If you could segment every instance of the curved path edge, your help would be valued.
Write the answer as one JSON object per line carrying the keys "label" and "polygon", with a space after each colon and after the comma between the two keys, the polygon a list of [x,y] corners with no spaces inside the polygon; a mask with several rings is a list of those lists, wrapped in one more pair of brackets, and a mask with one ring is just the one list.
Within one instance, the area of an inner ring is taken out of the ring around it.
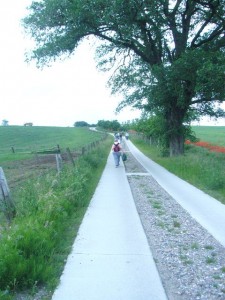
{"label": "curved path edge", "polygon": [[164,168],[153,161],[143,154],[132,142],[128,140],[126,143],[128,148],[133,155],[138,161],[154,178],[187,212],[213,236],[219,242],[225,247],[225,236],[224,232],[225,224],[225,206],[216,199],[212,197],[183,180],[168,171]]}

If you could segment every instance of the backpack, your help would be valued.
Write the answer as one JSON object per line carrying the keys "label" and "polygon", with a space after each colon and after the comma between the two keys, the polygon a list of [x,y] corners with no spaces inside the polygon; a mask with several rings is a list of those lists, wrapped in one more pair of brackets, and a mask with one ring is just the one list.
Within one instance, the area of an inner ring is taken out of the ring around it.
{"label": "backpack", "polygon": [[114,144],[114,150],[113,148],[114,152],[119,152],[120,150],[120,145],[118,144]]}

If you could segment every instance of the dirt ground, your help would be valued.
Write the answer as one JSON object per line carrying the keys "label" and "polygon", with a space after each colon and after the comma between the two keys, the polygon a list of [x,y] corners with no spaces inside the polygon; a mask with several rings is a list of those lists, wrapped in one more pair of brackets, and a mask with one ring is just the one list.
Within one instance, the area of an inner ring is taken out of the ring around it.
{"label": "dirt ground", "polygon": [[[56,154],[49,154],[45,155],[44,154],[40,155],[36,155],[31,159],[22,160],[7,162],[2,166],[6,177],[9,188],[12,190],[25,181],[35,176],[38,176],[50,171],[53,170],[57,171]],[[71,158],[66,154],[68,153],[64,153],[60,155],[62,159],[62,164],[72,163]],[[81,154],[74,152],[73,151],[72,156],[73,162]]]}

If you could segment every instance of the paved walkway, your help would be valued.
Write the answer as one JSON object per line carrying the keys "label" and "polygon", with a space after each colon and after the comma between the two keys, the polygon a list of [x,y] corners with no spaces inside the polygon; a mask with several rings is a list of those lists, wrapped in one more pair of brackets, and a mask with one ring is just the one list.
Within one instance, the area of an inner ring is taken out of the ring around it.
{"label": "paved walkway", "polygon": [[[116,169],[111,152],[100,181],[80,228],[79,233],[65,267],[60,283],[51,300],[159,300],[167,299],[143,230],[132,196],[123,165]],[[137,159],[165,190],[225,247],[225,205],[172,174],[162,167],[152,161],[140,152],[131,142],[127,141],[127,145],[132,153]]]}
{"label": "paved walkway", "polygon": [[166,300],[167,298],[164,290],[145,236],[132,196],[123,165],[118,168],[115,168],[112,154],[110,153],[105,169],[82,223],[77,237],[73,246],[72,252],[69,256],[59,285],[54,294],[52,300],[162,300]]}
{"label": "paved walkway", "polygon": [[225,247],[225,206],[215,199],[183,180],[174,175],[148,158],[141,152],[129,141],[127,141],[127,145],[132,153],[136,158],[156,180],[183,208],[187,210],[191,216],[195,219],[213,236]]}

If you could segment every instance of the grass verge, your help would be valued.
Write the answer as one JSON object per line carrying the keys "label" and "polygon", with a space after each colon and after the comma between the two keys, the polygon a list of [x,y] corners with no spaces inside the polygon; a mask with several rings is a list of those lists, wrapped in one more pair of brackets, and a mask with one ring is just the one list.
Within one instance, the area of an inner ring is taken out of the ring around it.
{"label": "grass verge", "polygon": [[222,203],[225,204],[225,171],[224,167],[225,163],[225,155],[222,153],[215,153],[203,148],[198,147],[190,145],[185,146],[185,155],[177,157],[161,157],[158,148],[154,146],[149,145],[144,141],[134,137],[132,137],[132,142],[147,156],[157,163],[164,167],[169,171],[174,174],[200,189],[217,199]]}
{"label": "grass verge", "polygon": [[15,299],[15,295],[20,291],[25,291],[28,295],[34,293],[43,286],[47,289],[50,296],[58,284],[66,259],[71,250],[72,245],[80,224],[103,171],[112,141],[109,136],[99,147],[77,160],[75,167],[68,166],[63,169],[59,176],[53,172],[29,181],[14,192],[14,199],[16,199],[17,215],[10,226],[5,226],[1,228],[0,259],[0,299],[5,300]]}

